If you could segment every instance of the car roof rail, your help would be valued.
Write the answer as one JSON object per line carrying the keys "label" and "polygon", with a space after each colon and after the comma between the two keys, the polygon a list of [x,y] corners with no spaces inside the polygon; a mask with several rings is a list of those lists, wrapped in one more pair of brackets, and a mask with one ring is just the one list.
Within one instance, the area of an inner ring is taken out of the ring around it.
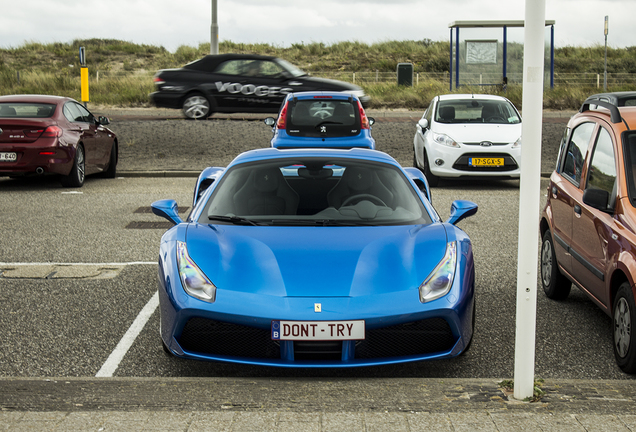
{"label": "car roof rail", "polygon": [[594,105],[602,107],[608,109],[610,112],[610,118],[612,123],[619,123],[623,120],[620,114],[618,107],[614,104],[604,101],[593,98],[588,98],[582,105],[579,111],[582,113],[590,110],[590,105]]}

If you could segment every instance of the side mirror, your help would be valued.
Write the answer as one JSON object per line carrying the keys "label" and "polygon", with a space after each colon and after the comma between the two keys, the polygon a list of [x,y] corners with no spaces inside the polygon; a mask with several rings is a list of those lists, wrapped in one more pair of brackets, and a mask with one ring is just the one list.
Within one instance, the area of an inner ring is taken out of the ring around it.
{"label": "side mirror", "polygon": [[478,208],[477,204],[470,201],[464,200],[457,200],[452,203],[450,213],[450,218],[445,222],[455,225],[460,221],[464,219],[477,213]]}
{"label": "side mirror", "polygon": [[372,117],[367,117],[369,122],[370,126],[374,125],[375,121],[376,120]]}
{"label": "side mirror", "polygon": [[175,200],[166,199],[153,202],[151,205],[152,212],[156,215],[164,218],[168,220],[176,225],[182,223],[183,221],[178,214],[178,208],[177,204]]}
{"label": "side mirror", "polygon": [[267,126],[272,127],[276,124],[276,120],[272,117],[268,117],[264,119],[264,122]]}
{"label": "side mirror", "polygon": [[584,203],[589,206],[604,212],[609,213],[613,213],[613,209],[608,207],[609,200],[610,196],[609,192],[599,189],[586,189],[583,194],[582,198]]}
{"label": "side mirror", "polygon": [[418,124],[421,128],[423,130],[427,129],[429,126],[428,120],[423,118],[418,121]]}
{"label": "side mirror", "polygon": [[101,125],[108,125],[110,124],[110,120],[107,117],[103,116],[99,116],[97,120],[97,122]]}

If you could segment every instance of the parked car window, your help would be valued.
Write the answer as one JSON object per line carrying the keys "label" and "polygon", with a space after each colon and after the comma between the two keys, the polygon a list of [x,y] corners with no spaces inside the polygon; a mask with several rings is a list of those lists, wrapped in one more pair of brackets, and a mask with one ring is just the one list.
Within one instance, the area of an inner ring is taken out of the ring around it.
{"label": "parked car window", "polygon": [[568,142],[568,138],[571,130],[569,127],[566,127],[563,134],[559,147],[559,151],[557,159],[556,168],[556,172],[560,172],[564,171],[561,168],[564,162],[564,156],[567,152],[565,150]]}
{"label": "parked car window", "polygon": [[[271,162],[251,163],[236,165],[229,169],[212,194],[200,219],[199,223],[209,223],[209,216],[248,216],[262,223],[286,225],[288,219],[293,226],[305,224],[315,226],[317,221],[322,223],[326,220],[375,225],[427,224],[431,221],[405,176],[394,166],[358,160],[330,158],[326,160],[307,158],[303,160],[275,160]],[[347,208],[365,200],[371,202],[351,211]]]}
{"label": "parked car window", "polygon": [[52,104],[38,103],[0,103],[0,117],[10,117],[33,118],[48,118],[52,116],[55,110],[56,105]]}
{"label": "parked car window", "polygon": [[628,192],[630,197],[630,201],[635,208],[636,206],[636,132],[632,131],[623,134],[623,139],[625,158],[625,165],[626,177],[628,188]]}
{"label": "parked car window", "polygon": [[82,120],[75,120],[77,121],[89,123],[95,123],[95,119],[92,113],[91,113],[85,108],[81,105],[77,104],[74,103],[75,106],[80,113],[81,119]]}
{"label": "parked car window", "polygon": [[565,161],[562,173],[577,186],[580,185],[582,169],[588,145],[595,127],[595,123],[583,123],[575,128],[572,133],[565,157]]}
{"label": "parked car window", "polygon": [[424,117],[428,122],[429,126],[431,125],[433,110],[434,112],[434,103],[435,102],[431,101],[424,115]]}
{"label": "parked car window", "polygon": [[358,135],[360,132],[360,119],[352,103],[347,100],[319,100],[310,99],[306,100],[299,100],[291,106],[291,114],[289,117],[287,129],[289,135],[294,136],[317,137],[337,137]]}
{"label": "parked car window", "polygon": [[616,163],[611,136],[607,130],[601,127],[591,160],[588,178],[586,184],[586,189],[591,188],[601,189],[607,191],[610,195],[610,201],[607,205],[612,208],[615,201],[616,191],[616,178],[617,174],[616,167]]}
{"label": "parked car window", "polygon": [[517,114],[515,109],[506,101],[477,99],[454,99],[450,100],[443,100],[438,102],[435,117],[435,121],[441,123],[485,123],[508,124],[517,124],[522,121]]}
{"label": "parked car window", "polygon": [[82,119],[82,115],[78,108],[77,107],[78,105],[68,102],[70,103],[65,104],[64,106],[63,113],[64,115],[69,121],[74,122],[83,121]]}

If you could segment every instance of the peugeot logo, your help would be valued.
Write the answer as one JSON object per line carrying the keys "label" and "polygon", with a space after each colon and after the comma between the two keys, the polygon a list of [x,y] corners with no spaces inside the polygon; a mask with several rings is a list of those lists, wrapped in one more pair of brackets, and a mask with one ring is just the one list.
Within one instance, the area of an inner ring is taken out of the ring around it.
{"label": "peugeot logo", "polygon": [[320,131],[322,133],[326,133],[327,129],[326,130],[326,126],[321,126]]}
{"label": "peugeot logo", "polygon": [[488,141],[483,141],[479,144],[484,147],[489,147],[493,145],[492,142]]}

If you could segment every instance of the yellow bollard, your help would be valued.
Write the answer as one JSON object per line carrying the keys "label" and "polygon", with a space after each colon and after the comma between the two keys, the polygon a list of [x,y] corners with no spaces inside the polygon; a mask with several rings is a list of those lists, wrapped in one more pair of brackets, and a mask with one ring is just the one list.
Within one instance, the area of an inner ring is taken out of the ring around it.
{"label": "yellow bollard", "polygon": [[81,101],[84,102],[88,102],[89,100],[89,95],[88,74],[88,68],[86,67],[81,67]]}

